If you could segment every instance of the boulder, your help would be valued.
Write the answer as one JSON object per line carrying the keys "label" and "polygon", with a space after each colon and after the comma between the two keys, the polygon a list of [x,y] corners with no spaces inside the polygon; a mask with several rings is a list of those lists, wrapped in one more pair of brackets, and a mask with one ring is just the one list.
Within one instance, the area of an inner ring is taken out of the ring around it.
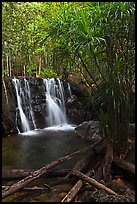
{"label": "boulder", "polygon": [[101,139],[100,134],[99,126],[99,122],[97,121],[92,120],[90,121],[86,121],[82,123],[75,128],[75,133],[83,139],[86,139],[91,141],[95,141]]}
{"label": "boulder", "polygon": [[70,119],[72,124],[73,123],[76,124],[81,124],[79,123],[83,122],[84,118],[83,116],[83,112],[80,107],[81,107],[81,104],[78,97],[75,95],[73,95],[67,99],[66,102],[67,115]]}

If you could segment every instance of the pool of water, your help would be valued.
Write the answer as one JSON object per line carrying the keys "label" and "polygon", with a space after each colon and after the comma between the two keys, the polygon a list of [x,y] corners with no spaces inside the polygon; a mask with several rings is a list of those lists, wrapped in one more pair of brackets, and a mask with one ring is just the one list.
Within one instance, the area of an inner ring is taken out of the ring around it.
{"label": "pool of water", "polygon": [[[84,140],[83,140],[76,135],[75,134],[74,129],[64,130],[65,129],[60,130],[50,129],[41,129],[43,130],[38,130],[34,131],[24,134],[19,134],[3,138],[2,141],[2,166],[9,166],[13,168],[25,168],[36,169],[46,165],[51,162],[59,158],[75,151],[84,147],[90,143]],[[67,165],[71,163],[74,163],[72,162],[67,162]]]}

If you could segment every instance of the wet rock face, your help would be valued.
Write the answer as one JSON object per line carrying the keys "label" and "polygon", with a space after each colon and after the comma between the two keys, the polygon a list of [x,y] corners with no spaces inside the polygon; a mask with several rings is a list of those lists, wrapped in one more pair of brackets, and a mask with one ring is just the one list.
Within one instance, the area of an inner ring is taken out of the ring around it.
{"label": "wet rock face", "polygon": [[76,134],[82,138],[83,139],[92,140],[90,141],[95,141],[101,138],[100,137],[99,122],[97,121],[93,121],[93,120],[91,121],[86,121],[77,126],[75,129]]}
{"label": "wet rock face", "polygon": [[3,136],[5,136],[14,132],[15,133],[17,132],[16,127],[16,119],[15,121],[16,115],[16,99],[15,94],[12,83],[11,82],[10,78],[6,78],[6,80],[2,81],[2,128]]}
{"label": "wet rock face", "polygon": [[81,108],[80,109],[81,105],[81,104],[78,97],[76,95],[72,95],[71,98],[70,96],[66,102],[67,112],[68,117],[70,118],[72,123],[76,124],[80,124],[84,119]]}

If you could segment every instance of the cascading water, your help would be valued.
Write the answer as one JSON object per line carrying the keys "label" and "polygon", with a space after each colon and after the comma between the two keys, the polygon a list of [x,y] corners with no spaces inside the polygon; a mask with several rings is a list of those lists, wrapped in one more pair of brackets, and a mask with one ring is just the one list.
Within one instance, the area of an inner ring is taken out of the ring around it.
{"label": "cascading water", "polygon": [[[34,115],[31,104],[31,95],[29,83],[24,77],[24,88],[22,88],[20,81],[14,77],[15,78],[11,80],[14,82],[15,90],[16,90],[17,102],[16,120],[17,127],[19,134],[22,130],[22,132],[26,132],[32,130],[32,129],[36,129],[36,123],[35,125]],[[18,116],[20,117],[21,123],[21,131],[20,128],[18,126]],[[19,116],[18,114],[19,112]]]}
{"label": "cascading water", "polygon": [[46,101],[47,113],[48,114],[47,119],[48,126],[62,125],[67,124],[68,124],[66,115],[66,111],[64,99],[64,90],[62,82],[58,79],[50,78],[52,79],[43,79],[43,83],[44,83],[46,89],[45,93],[46,97]]}
{"label": "cascading water", "polygon": [[30,131],[29,121],[28,120],[23,110],[22,104],[22,100],[24,100],[24,95],[19,79],[14,78],[14,79],[11,80],[14,82],[15,90],[16,90],[17,102],[16,118],[17,128],[20,134],[20,131],[18,125],[18,113],[19,111],[20,119],[21,119],[22,131],[25,132]]}
{"label": "cascading water", "polygon": [[72,97],[72,93],[71,88],[69,82],[68,85],[68,90],[70,98]]}
{"label": "cascading water", "polygon": [[[68,127],[64,129],[70,128],[69,127],[67,119],[64,96],[64,88],[63,83],[60,79],[56,78],[58,79],[50,78],[52,79],[43,79],[44,88],[44,92],[46,100],[46,122],[45,126],[52,127],[58,127],[56,126],[62,127]],[[28,80],[24,78],[21,84],[20,80],[14,77],[12,80],[14,83],[17,99],[16,120],[17,128],[19,133],[24,132],[22,133],[27,132],[31,130],[36,130],[35,116],[34,115],[33,109],[31,105],[31,92]],[[68,91],[71,98],[71,91],[69,83],[68,85]],[[19,119],[21,124],[19,126]]]}

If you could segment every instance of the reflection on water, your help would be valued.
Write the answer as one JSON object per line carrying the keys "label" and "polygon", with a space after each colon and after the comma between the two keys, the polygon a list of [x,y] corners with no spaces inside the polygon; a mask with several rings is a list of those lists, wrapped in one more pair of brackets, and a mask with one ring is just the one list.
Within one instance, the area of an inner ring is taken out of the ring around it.
{"label": "reflection on water", "polygon": [[[81,139],[75,135],[74,131],[70,130],[71,131],[63,131],[65,130],[60,131],[48,130],[44,129],[42,130],[32,131],[31,134],[29,132],[29,136],[23,134],[11,136],[6,138],[3,138],[2,149],[2,166],[10,166],[14,168],[25,168],[36,169],[46,165],[51,162],[59,158],[75,151],[89,144],[90,143]],[[74,158],[73,161],[65,162],[65,168],[70,167],[67,165],[73,165],[75,161],[74,162]]]}

